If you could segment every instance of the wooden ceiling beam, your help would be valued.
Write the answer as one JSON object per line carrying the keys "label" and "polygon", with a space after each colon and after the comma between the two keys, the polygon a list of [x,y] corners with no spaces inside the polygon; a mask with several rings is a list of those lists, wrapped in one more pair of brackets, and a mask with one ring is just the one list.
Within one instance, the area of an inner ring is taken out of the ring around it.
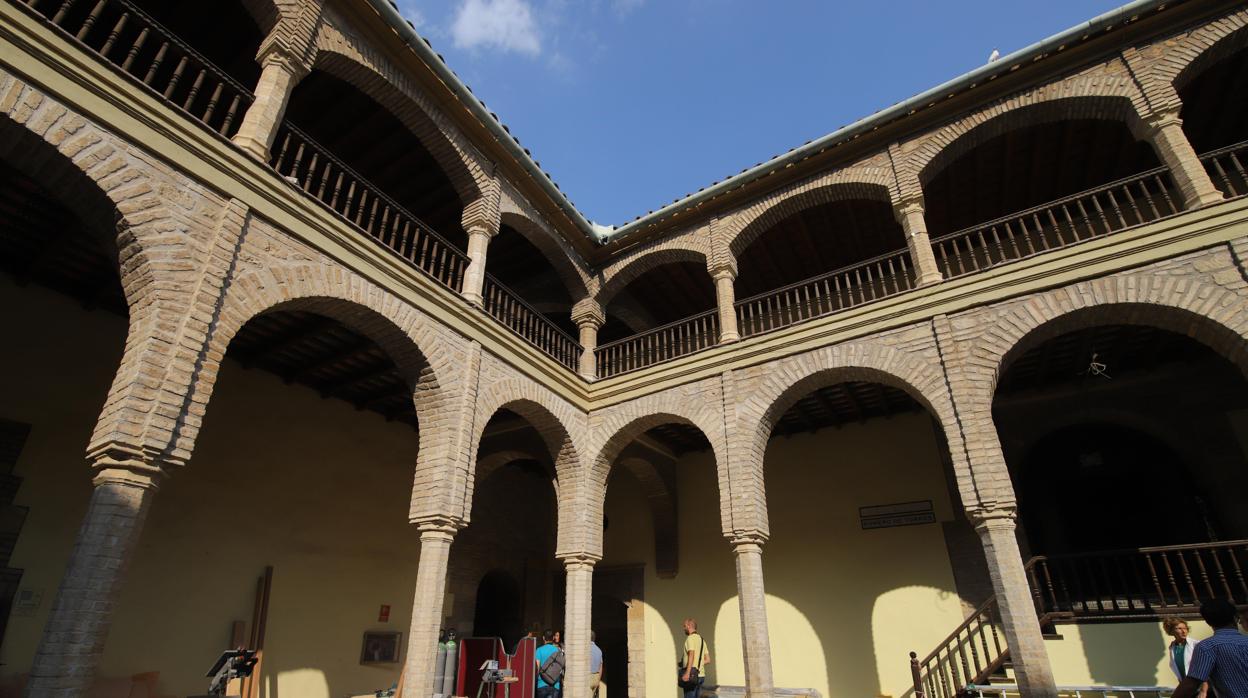
{"label": "wooden ceiling beam", "polygon": [[317,372],[333,366],[341,362],[372,350],[377,346],[372,340],[358,335],[354,340],[345,345],[305,366],[297,367],[285,376],[286,382],[304,382],[308,377]]}
{"label": "wooden ceiling beam", "polygon": [[248,351],[234,357],[238,361],[249,369],[257,361],[268,356],[291,348],[327,330],[335,324],[334,320],[321,316],[315,316],[313,319],[271,342],[264,343],[253,347]]}

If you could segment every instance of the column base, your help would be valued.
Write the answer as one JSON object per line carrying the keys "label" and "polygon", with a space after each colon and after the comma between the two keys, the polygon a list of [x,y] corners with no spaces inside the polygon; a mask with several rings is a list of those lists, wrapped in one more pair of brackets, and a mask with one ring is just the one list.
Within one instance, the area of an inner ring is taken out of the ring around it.
{"label": "column base", "polygon": [[261,141],[246,135],[240,134],[231,139],[233,143],[255,158],[263,163],[267,164],[270,159],[270,155],[268,145]]}
{"label": "column base", "polygon": [[916,287],[921,288],[933,285],[944,281],[944,278],[939,272],[929,274],[925,274],[919,277],[916,282]]}
{"label": "column base", "polygon": [[484,303],[484,300],[482,295],[474,293],[466,293],[462,293],[463,297],[472,305],[478,307],[483,307]]}
{"label": "column base", "polygon": [[1219,203],[1225,200],[1223,194],[1219,191],[1215,189],[1215,191],[1199,193],[1191,197],[1185,198],[1185,206],[1188,210],[1192,210]]}
{"label": "column base", "polygon": [[739,341],[742,339],[739,333],[732,332],[734,333],[722,333],[717,344],[721,345],[734,343]]}

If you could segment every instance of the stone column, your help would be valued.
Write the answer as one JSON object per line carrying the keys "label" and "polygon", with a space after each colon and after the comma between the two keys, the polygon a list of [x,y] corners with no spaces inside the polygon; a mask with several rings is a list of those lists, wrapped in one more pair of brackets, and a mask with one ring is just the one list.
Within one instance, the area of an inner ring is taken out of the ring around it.
{"label": "stone column", "polygon": [[586,298],[575,304],[572,311],[572,320],[578,326],[581,351],[578,373],[587,380],[594,381],[597,377],[595,351],[597,344],[597,337],[598,331],[605,322],[605,314],[600,304],[592,298]]}
{"label": "stone column", "polygon": [[116,604],[162,472],[161,468],[138,450],[114,444],[91,457],[96,472],[93,481],[94,488],[60,587],[31,668],[24,695],[33,698],[83,697],[93,681],[101,659]]}
{"label": "stone column", "polygon": [[1149,136],[1155,150],[1172,175],[1183,196],[1185,208],[1192,209],[1221,201],[1223,196],[1213,183],[1182,128],[1182,122],[1177,110],[1168,110],[1157,114],[1148,120]]}
{"label": "stone column", "polygon": [[270,149],[283,118],[291,92],[298,80],[308,71],[287,51],[276,44],[261,58],[262,72],[254,92],[255,99],[245,114],[239,129],[233,138],[233,142],[261,161],[267,163],[270,158]]}
{"label": "stone column", "polygon": [[944,279],[936,262],[925,222],[922,197],[915,197],[894,203],[894,215],[903,228],[915,274],[916,283],[919,287],[939,282]]}
{"label": "stone column", "polygon": [[590,698],[589,680],[593,569],[598,558],[585,553],[562,557],[566,571],[566,597],[564,631],[564,649],[567,663],[564,678],[562,682],[563,695],[569,698]]}
{"label": "stone column", "polygon": [[471,304],[478,306],[483,305],[483,288],[489,242],[493,235],[491,231],[484,226],[474,225],[467,228],[468,238],[468,249],[469,263],[466,269],[463,283],[462,294]]}
{"label": "stone column", "polygon": [[746,698],[773,698],[773,678],[762,564],[762,547],[765,537],[757,533],[738,533],[732,537],[731,542],[735,559],[745,671]]}
{"label": "stone column", "polygon": [[457,527],[449,521],[419,522],[421,545],[404,673],[403,693],[418,698],[427,698],[434,693],[433,683],[439,633],[441,626],[450,549]]}
{"label": "stone column", "polygon": [[1014,672],[1022,695],[1037,698],[1056,698],[1058,694],[1030,588],[1016,537],[1015,513],[1012,507],[968,512],[982,541]]}
{"label": "stone column", "polygon": [[734,265],[721,265],[711,270],[715,285],[720,327],[719,344],[726,344],[739,341],[741,337],[738,328],[735,306],[735,291],[734,284],[737,271]]}

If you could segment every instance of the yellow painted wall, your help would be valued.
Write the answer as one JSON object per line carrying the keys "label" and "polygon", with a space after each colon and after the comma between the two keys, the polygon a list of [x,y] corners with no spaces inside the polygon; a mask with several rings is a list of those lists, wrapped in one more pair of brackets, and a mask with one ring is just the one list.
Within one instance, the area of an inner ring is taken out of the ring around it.
{"label": "yellow painted wall", "polygon": [[[117,610],[101,670],[106,678],[160,670],[162,691],[177,695],[201,693],[208,687],[203,674],[228,643],[231,620],[250,620],[256,580],[267,564],[275,567],[264,668],[265,698],[328,698],[390,686],[397,679],[398,665],[360,666],[362,632],[377,629],[407,631],[419,549],[418,535],[405,521],[417,448],[416,434],[406,425],[393,424],[341,402],[322,400],[308,389],[286,385],[272,375],[227,364],[221,374],[192,463],[165,483],[158,493]],[[17,468],[23,480],[16,502],[31,507],[11,564],[24,570],[23,587],[44,593],[37,614],[13,617],[0,656],[5,677],[27,670],[89,496],[89,474],[82,455],[124,342],[125,321],[102,313],[86,313],[64,298],[35,288],[17,289],[6,281],[0,287],[4,326],[24,341],[0,343],[0,415],[35,425]],[[389,623],[376,622],[380,604],[393,607]]]}
{"label": "yellow painted wall", "polygon": [[[775,682],[778,687],[816,689],[824,696],[902,695],[909,686],[908,651],[928,651],[963,619],[939,524],[865,531],[859,526],[858,507],[927,499],[933,500],[939,521],[950,518],[950,506],[930,421],[925,415],[907,415],[772,441],[767,454],[766,484],[772,537],[763,550]],[[709,454],[692,454],[679,462],[680,572],[674,580],[659,580],[653,571],[652,529],[642,493],[626,475],[611,478],[606,511],[611,523],[606,535],[603,565],[646,562],[647,696],[673,695],[681,619],[688,614],[697,617],[715,656],[708,682],[736,686],[744,683],[734,566],[730,548],[719,531],[718,496],[713,463]]]}
{"label": "yellow painted wall", "polygon": [[[1055,679],[1059,685],[1079,686],[1098,685],[1175,686],[1177,682],[1169,667],[1166,651],[1171,638],[1165,635],[1160,622],[1061,625],[1056,628],[1062,639],[1048,639],[1046,645],[1054,671]],[[1189,621],[1190,636],[1200,641],[1213,633],[1206,623],[1198,619]]]}

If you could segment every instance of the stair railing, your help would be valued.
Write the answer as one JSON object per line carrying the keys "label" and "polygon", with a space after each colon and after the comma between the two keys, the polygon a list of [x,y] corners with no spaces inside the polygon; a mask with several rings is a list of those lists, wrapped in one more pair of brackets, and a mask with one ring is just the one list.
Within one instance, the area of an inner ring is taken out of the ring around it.
{"label": "stair railing", "polygon": [[[1238,606],[1248,606],[1248,539],[1223,542],[1104,551],[1034,557],[1024,566],[1041,628],[1062,621],[1124,619],[1154,619],[1166,615],[1195,615],[1203,598],[1226,598]],[[910,664],[915,698],[957,698],[965,693],[966,686],[983,684],[1009,660],[1009,649],[1001,624],[997,597],[991,596],[969,616],[923,660],[911,651]]]}

